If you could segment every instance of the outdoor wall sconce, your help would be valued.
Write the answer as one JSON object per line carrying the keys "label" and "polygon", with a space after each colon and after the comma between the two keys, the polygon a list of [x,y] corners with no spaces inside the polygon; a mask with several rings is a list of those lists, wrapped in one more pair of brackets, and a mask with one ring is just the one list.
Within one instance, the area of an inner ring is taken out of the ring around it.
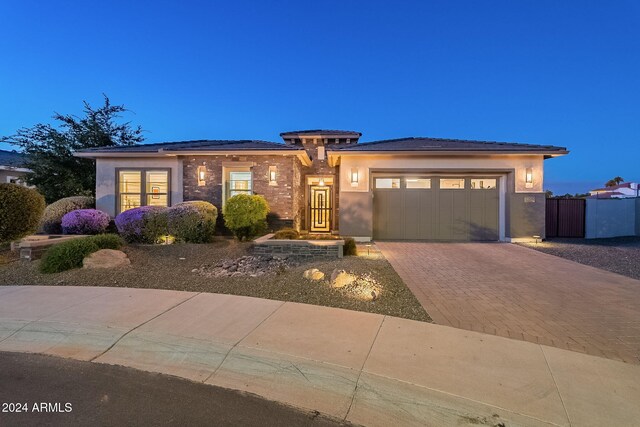
{"label": "outdoor wall sconce", "polygon": [[351,171],[351,186],[354,187],[358,186],[359,178],[358,169],[356,168],[352,168]]}
{"label": "outdoor wall sconce", "polygon": [[525,179],[525,187],[528,188],[532,188],[533,186],[533,175],[532,168],[526,168]]}
{"label": "outdoor wall sconce", "polygon": [[319,182],[319,186],[325,186],[325,183],[324,178],[320,178]]}
{"label": "outdoor wall sconce", "polygon": [[198,187],[199,186],[203,186],[205,185],[206,171],[205,166],[199,166],[197,170]]}
{"label": "outdoor wall sconce", "polygon": [[277,167],[275,166],[270,166],[269,169],[269,185],[277,185]]}

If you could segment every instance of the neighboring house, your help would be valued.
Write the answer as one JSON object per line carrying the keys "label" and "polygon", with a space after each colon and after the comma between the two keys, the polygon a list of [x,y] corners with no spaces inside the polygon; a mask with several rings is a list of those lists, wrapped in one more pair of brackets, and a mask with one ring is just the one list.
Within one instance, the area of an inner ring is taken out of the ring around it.
{"label": "neighboring house", "polygon": [[601,199],[612,198],[631,198],[640,196],[640,188],[638,183],[632,182],[629,182],[609,187],[606,187],[589,191],[590,195],[589,198],[597,198]]}
{"label": "neighboring house", "polygon": [[187,200],[206,200],[221,208],[229,197],[243,193],[264,195],[281,225],[288,225],[314,233],[337,233],[363,240],[373,239],[483,241],[530,239],[534,235],[544,236],[545,212],[545,194],[543,190],[543,163],[545,159],[567,154],[565,147],[432,138],[406,138],[359,143],[360,132],[329,130],[307,130],[281,133],[283,143],[249,140],[201,140],[82,150],[76,156],[96,159],[97,177],[96,191],[97,207],[113,216],[124,210],[142,205],[170,205]]}
{"label": "neighboring house", "polygon": [[24,180],[24,176],[31,170],[24,167],[25,155],[14,151],[0,150],[0,183],[14,183],[27,186]]}

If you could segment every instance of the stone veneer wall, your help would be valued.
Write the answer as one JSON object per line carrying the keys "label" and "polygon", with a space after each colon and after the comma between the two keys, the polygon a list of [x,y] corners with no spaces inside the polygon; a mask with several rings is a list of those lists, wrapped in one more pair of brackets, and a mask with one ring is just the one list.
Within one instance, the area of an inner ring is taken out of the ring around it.
{"label": "stone veneer wall", "polygon": [[[332,230],[339,230],[339,187],[340,183],[339,166],[331,168],[328,164],[328,149],[332,144],[325,145],[325,157],[322,161],[318,159],[317,148],[323,145],[320,138],[315,145],[311,139],[305,139],[302,144],[312,161],[311,167],[303,167],[302,174],[302,185],[304,197],[304,208],[308,203],[307,195],[305,194],[306,188],[306,176],[320,175],[333,176],[334,182],[334,205]],[[302,228],[307,229],[306,218],[306,213],[303,217],[305,221]]]}
{"label": "stone veneer wall", "polygon": [[293,227],[299,231],[304,228],[305,222],[305,185],[303,177],[304,173],[303,171],[304,167],[300,161],[293,161],[293,194],[292,192],[293,201],[292,206],[294,214],[294,220]]}
{"label": "stone veneer wall", "polygon": [[308,241],[273,240],[269,238],[273,235],[268,235],[256,240],[253,247],[253,254],[261,256],[286,257],[291,257],[304,259],[329,258],[343,258],[344,241],[340,240],[332,241],[322,241],[318,242]]}
{"label": "stone veneer wall", "polygon": [[[300,160],[294,156],[261,155],[233,156],[196,155],[183,157],[183,173],[184,193],[183,197],[184,201],[203,200],[212,203],[221,211],[222,207],[223,183],[223,167],[234,167],[235,162],[240,167],[251,163],[253,175],[253,193],[264,196],[270,205],[271,213],[278,217],[272,225],[276,227],[291,226],[300,221],[299,205],[294,203],[296,192],[300,190],[299,179],[296,175],[296,170],[300,170]],[[277,185],[269,185],[269,166],[277,166]],[[198,186],[197,169],[201,166],[206,166],[205,185]]]}

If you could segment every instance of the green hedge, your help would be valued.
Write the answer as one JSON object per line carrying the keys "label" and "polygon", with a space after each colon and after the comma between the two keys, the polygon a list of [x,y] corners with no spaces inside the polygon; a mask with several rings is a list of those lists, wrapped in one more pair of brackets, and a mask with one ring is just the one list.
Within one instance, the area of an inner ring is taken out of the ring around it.
{"label": "green hedge", "polygon": [[63,198],[47,206],[45,209],[40,222],[40,229],[48,234],[62,234],[62,229],[61,224],[63,216],[72,211],[83,209],[90,209],[95,208],[95,199],[91,197],[80,196]]}
{"label": "green hedge", "polygon": [[2,183],[0,186],[0,243],[7,242],[19,239],[35,232],[36,231],[41,217],[45,208],[45,202],[43,196],[39,194],[36,190],[19,185],[10,183]]}
{"label": "green hedge", "polygon": [[207,243],[212,241],[214,237],[218,212],[216,207],[211,203],[204,201],[189,201],[176,204],[168,209],[167,214],[167,221],[169,234],[173,235],[178,240],[190,243]]}
{"label": "green hedge", "polygon": [[238,194],[227,200],[223,210],[223,215],[226,227],[233,232],[236,237],[240,240],[249,240],[267,231],[267,223],[266,219],[270,209],[268,204],[263,196],[258,195]]}
{"label": "green hedge", "polygon": [[46,251],[40,263],[39,269],[43,273],[56,273],[76,268],[82,267],[83,258],[101,249],[111,249],[118,250],[124,245],[124,241],[120,236],[113,234],[103,234],[94,236],[79,238],[60,243],[53,246]]}

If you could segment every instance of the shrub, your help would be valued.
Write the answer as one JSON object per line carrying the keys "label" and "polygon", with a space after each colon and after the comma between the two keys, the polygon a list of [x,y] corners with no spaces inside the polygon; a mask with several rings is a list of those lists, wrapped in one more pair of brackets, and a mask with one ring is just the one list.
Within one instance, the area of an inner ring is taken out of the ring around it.
{"label": "shrub", "polygon": [[125,244],[123,238],[116,234],[101,234],[89,237],[89,239],[95,243],[100,249],[111,249],[118,250],[122,248]]}
{"label": "shrub", "polygon": [[64,215],[61,222],[62,230],[63,234],[100,234],[106,231],[110,222],[110,218],[108,214],[102,211],[93,209],[78,209],[70,212]]}
{"label": "shrub", "polygon": [[45,208],[44,198],[35,190],[20,185],[8,183],[0,184],[0,243],[19,239],[36,231],[41,216]]}
{"label": "shrub", "polygon": [[84,258],[92,253],[102,249],[120,249],[124,244],[123,240],[119,236],[110,234],[105,234],[70,240],[54,245],[46,251],[40,263],[40,271],[44,273],[55,273],[81,267]]}
{"label": "shrub", "polygon": [[91,209],[95,207],[95,201],[93,197],[78,196],[61,199],[47,206],[44,211],[40,224],[40,229],[48,234],[62,234],[62,228],[61,224],[63,216],[72,211],[82,209]]}
{"label": "shrub", "polygon": [[125,211],[116,216],[115,223],[119,234],[123,237],[125,241],[132,243],[154,243],[162,236],[167,234],[167,208],[152,206],[143,206]]}
{"label": "shrub", "polygon": [[357,248],[356,243],[354,239],[350,237],[345,237],[344,239],[345,243],[343,249],[343,254],[346,256],[353,256],[357,255]]}
{"label": "shrub", "polygon": [[258,195],[238,194],[227,200],[223,210],[223,214],[226,227],[232,231],[239,240],[250,239],[267,229],[266,217],[269,212],[269,207],[264,197]]}
{"label": "shrub", "polygon": [[294,240],[299,239],[300,236],[298,231],[292,228],[285,228],[280,230],[275,233],[273,238],[276,239],[281,239]]}
{"label": "shrub", "polygon": [[178,239],[186,242],[195,243],[206,243],[211,241],[215,233],[218,212],[216,207],[209,202],[201,201],[192,201],[180,203],[168,209],[167,214],[167,220],[169,233]]}

